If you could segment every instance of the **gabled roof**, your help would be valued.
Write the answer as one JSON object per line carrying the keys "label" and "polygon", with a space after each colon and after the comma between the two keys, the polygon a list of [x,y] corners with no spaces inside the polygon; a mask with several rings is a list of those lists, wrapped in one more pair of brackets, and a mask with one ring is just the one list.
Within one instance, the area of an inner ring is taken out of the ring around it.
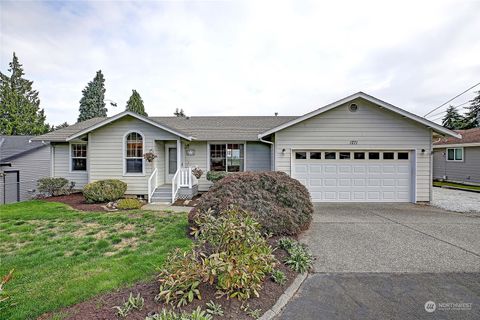
{"label": "gabled roof", "polygon": [[159,128],[166,131],[183,138],[188,140],[192,140],[194,138],[179,130],[171,128],[165,125],[158,122],[154,121],[147,117],[142,116],[136,113],[129,111],[124,111],[114,116],[107,118],[102,121],[95,124],[73,135],[66,139],[68,141],[79,138],[87,133],[117,120],[126,116],[130,116],[136,118]]}
{"label": "gabled roof", "polygon": [[369,95],[362,92],[358,92],[320,108],[276,127],[265,131],[258,135],[259,139],[265,137],[271,134],[289,127],[330,110],[345,104],[355,99],[360,98],[364,99],[391,111],[431,128],[436,132],[442,134],[458,138],[461,138],[461,135],[451,130],[447,129],[442,126],[402,109]]}
{"label": "gabled roof", "polygon": [[463,137],[460,138],[448,137],[441,138],[433,142],[434,147],[449,146],[453,145],[466,146],[476,146],[476,145],[480,146],[480,128],[472,128],[474,129],[462,130],[454,130]]}
{"label": "gabled roof", "polygon": [[5,136],[1,135],[0,138],[0,162],[4,163],[8,162],[33,151],[46,146],[47,144],[43,143],[40,141],[30,141],[35,136]]}

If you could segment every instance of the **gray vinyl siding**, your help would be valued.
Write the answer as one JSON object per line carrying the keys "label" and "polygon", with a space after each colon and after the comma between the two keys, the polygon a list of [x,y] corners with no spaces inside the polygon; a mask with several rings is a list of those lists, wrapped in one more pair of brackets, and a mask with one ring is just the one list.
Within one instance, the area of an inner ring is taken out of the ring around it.
{"label": "gray vinyl siding", "polygon": [[87,147],[87,171],[71,171],[70,154],[70,143],[56,143],[52,144],[53,160],[54,164],[53,167],[53,171],[52,175],[55,177],[62,177],[67,179],[70,181],[75,183],[75,189],[82,189],[84,185],[88,183],[88,159],[89,155],[88,144]]}
{"label": "gray vinyl siding", "polygon": [[[159,158],[164,157],[164,150],[161,150],[161,145],[156,144],[156,140],[170,140],[174,143],[178,137],[173,134],[132,117],[125,117],[91,132],[89,135],[89,179],[91,182],[105,179],[119,179],[127,183],[127,194],[131,194],[146,195],[148,188],[147,180],[157,165],[162,165],[162,160]],[[144,153],[151,149],[158,152],[158,158],[152,163],[144,161],[144,174],[124,174],[124,136],[131,131],[136,131],[142,133],[144,137]],[[159,172],[159,181],[162,181],[161,172]]]}
{"label": "gray vinyl siding", "polygon": [[[351,102],[311,118],[275,133],[275,169],[291,175],[292,149],[352,150],[412,150],[414,155],[413,164],[416,173],[416,201],[430,201],[431,181],[430,159],[431,143],[431,130],[411,120],[402,117],[397,114],[383,109],[363,99],[358,99],[354,102],[359,106],[357,112],[350,112],[347,107]],[[352,145],[349,141],[358,141],[357,145]],[[420,151],[425,148],[425,153]]]}
{"label": "gray vinyl siding", "polygon": [[463,182],[480,183],[480,147],[463,147],[464,157],[464,161],[460,162],[446,160],[446,148],[435,148],[433,158],[433,179],[443,179],[446,175],[446,180],[458,182]]}
{"label": "gray vinyl siding", "polygon": [[271,149],[269,144],[258,142],[247,142],[246,147],[246,171],[271,171]]}
{"label": "gray vinyl siding", "polygon": [[[2,169],[6,171],[12,171],[19,170],[20,188],[20,201],[30,200],[37,191],[37,180],[46,177],[50,177],[50,170],[51,166],[50,161],[50,146],[46,146],[27,153],[11,161],[11,167],[3,167]],[[3,203],[4,197],[4,188],[17,188],[17,184],[11,184],[3,185],[3,179],[0,177],[0,203]]]}
{"label": "gray vinyl siding", "polygon": [[192,156],[184,155],[184,165],[187,167],[198,167],[203,170],[204,174],[202,176],[199,180],[199,191],[207,191],[212,184],[210,181],[206,180],[206,175],[208,168],[207,141],[193,141],[191,142],[187,142],[189,145],[189,149],[195,150],[195,154]]}

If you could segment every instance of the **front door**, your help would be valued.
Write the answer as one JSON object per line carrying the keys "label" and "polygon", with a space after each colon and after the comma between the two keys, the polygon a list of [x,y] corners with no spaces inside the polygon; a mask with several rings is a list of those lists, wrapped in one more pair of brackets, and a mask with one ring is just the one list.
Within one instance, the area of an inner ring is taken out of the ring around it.
{"label": "front door", "polygon": [[176,144],[166,144],[165,148],[167,149],[165,151],[166,157],[165,161],[166,165],[166,183],[170,184],[177,170],[177,149]]}

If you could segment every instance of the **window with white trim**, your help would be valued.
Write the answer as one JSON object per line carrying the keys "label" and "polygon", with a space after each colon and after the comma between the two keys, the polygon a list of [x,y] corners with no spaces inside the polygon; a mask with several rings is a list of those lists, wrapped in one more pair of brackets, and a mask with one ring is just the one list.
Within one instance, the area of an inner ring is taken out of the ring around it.
{"label": "window with white trim", "polygon": [[70,145],[71,147],[71,171],[86,171],[87,167],[87,144],[83,143],[74,143]]}
{"label": "window with white trim", "polygon": [[210,144],[210,155],[209,153],[210,161],[210,170],[213,171],[239,172],[244,171],[244,144]]}
{"label": "window with white trim", "polygon": [[143,172],[144,161],[143,156],[143,137],[140,133],[136,132],[131,132],[126,136],[125,141],[125,173],[131,173],[142,174]]}
{"label": "window with white trim", "polygon": [[447,155],[447,161],[463,161],[463,148],[447,148],[447,152],[446,157]]}

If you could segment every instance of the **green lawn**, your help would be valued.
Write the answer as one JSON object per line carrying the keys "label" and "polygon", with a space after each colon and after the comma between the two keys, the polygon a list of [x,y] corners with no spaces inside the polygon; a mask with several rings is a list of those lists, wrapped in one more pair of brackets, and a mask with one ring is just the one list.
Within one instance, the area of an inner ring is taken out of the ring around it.
{"label": "green lawn", "polygon": [[480,186],[474,186],[461,184],[449,182],[445,182],[435,181],[434,180],[433,185],[438,187],[445,186],[455,187],[456,188],[470,190],[479,190],[480,192]]}
{"label": "green lawn", "polygon": [[0,206],[0,276],[6,275],[10,269],[15,268],[14,277],[6,286],[14,306],[0,311],[0,319],[33,319],[44,313],[85,300],[97,294],[153,277],[157,267],[161,266],[168,252],[176,247],[187,248],[191,242],[186,234],[187,222],[186,214],[164,213],[145,211],[112,212],[82,212],[74,210],[64,204],[38,201],[31,201],[9,205]]}

